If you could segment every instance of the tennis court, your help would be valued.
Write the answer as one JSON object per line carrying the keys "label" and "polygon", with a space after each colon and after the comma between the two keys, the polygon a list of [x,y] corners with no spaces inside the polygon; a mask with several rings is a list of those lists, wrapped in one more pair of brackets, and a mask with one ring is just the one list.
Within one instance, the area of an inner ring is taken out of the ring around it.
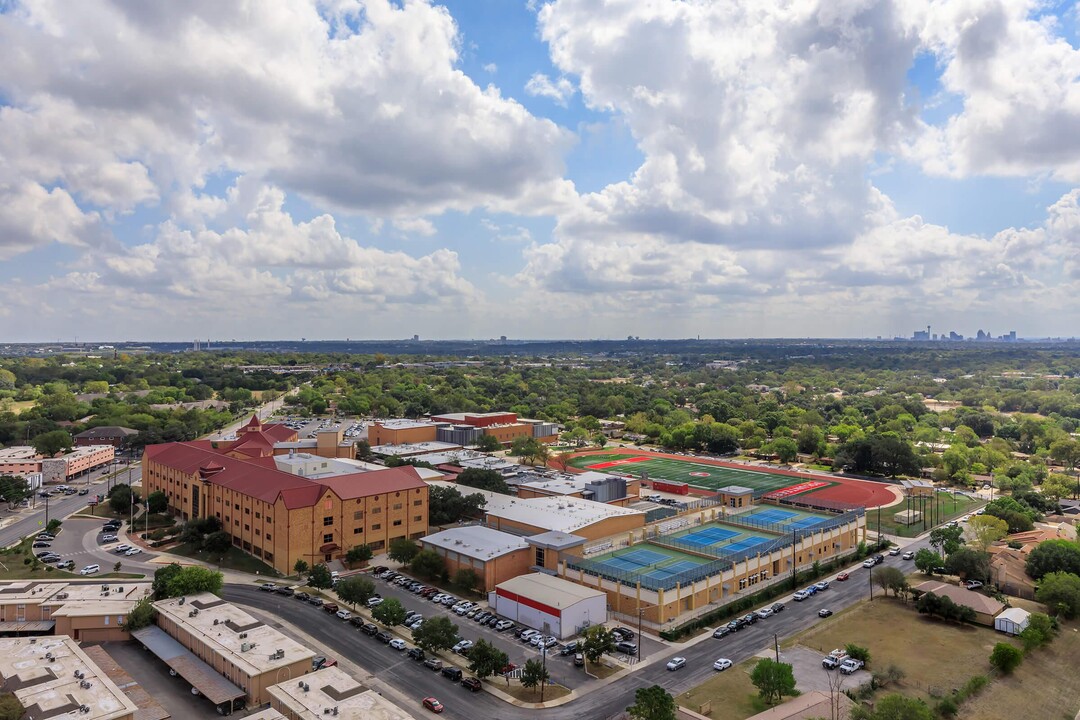
{"label": "tennis court", "polygon": [[631,573],[661,581],[673,575],[707,564],[708,560],[664,547],[643,543],[624,550],[617,551],[590,559],[622,573]]}
{"label": "tennis court", "polygon": [[640,478],[645,476],[653,480],[687,483],[692,486],[713,491],[731,484],[750,488],[758,495],[803,482],[802,478],[773,473],[752,471],[687,460],[675,459],[651,455],[591,454],[570,458],[569,465],[573,467],[618,473]]}
{"label": "tennis court", "polygon": [[767,508],[760,508],[748,513],[738,516],[757,522],[782,526],[786,529],[803,529],[812,527],[830,519],[829,517],[799,510],[784,508],[769,507]]}
{"label": "tennis court", "polygon": [[772,542],[777,536],[727,525],[716,522],[712,522],[693,529],[683,531],[670,536],[687,545],[733,553],[737,553],[761,544]]}

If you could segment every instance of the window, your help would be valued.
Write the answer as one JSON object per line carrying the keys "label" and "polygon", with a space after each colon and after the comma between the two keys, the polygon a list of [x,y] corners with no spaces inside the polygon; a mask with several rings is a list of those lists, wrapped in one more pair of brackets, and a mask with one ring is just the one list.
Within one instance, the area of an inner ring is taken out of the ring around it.
{"label": "window", "polygon": [[267,523],[271,523],[273,522],[271,517],[269,516],[267,516],[266,521]]}
{"label": "window", "polygon": [[215,515],[220,521],[221,517],[221,514],[219,513],[215,513]]}
{"label": "window", "polygon": [[421,515],[417,515],[413,517],[413,521],[416,522],[420,522],[422,518],[422,516]]}
{"label": "window", "polygon": [[323,522],[324,527],[333,525],[333,517],[331,516],[328,516],[324,517]]}
{"label": "window", "polygon": [[267,542],[271,541],[271,536],[268,532],[265,536],[265,538]]}
{"label": "window", "polygon": [[400,492],[395,492],[395,497],[400,497]]}
{"label": "window", "polygon": [[377,531],[381,529],[381,524],[375,524],[371,527],[373,531]]}
{"label": "window", "polygon": [[269,552],[264,553],[264,559],[268,562],[273,562],[273,554]]}
{"label": "window", "polygon": [[244,508],[244,511],[245,515],[250,515],[250,508]]}
{"label": "window", "polygon": [[330,533],[328,534],[324,534],[323,539],[323,543],[332,543],[333,541],[333,535],[334,534]]}
{"label": "window", "polygon": [[416,499],[418,500],[414,500],[413,503],[414,506],[418,506],[422,505],[422,500]]}
{"label": "window", "polygon": [[240,525],[240,521],[241,520],[237,519],[235,520],[234,521],[234,525],[238,526]]}
{"label": "window", "polygon": [[535,565],[538,566],[543,567],[545,563],[545,549],[537,546],[535,553]]}
{"label": "window", "polygon": [[250,525],[245,523],[244,525],[244,529],[245,531],[249,531],[250,529]]}
{"label": "window", "polygon": [[237,503],[235,504],[234,505],[234,509],[239,510],[240,508],[239,504]]}
{"label": "window", "polygon": [[369,543],[368,543],[370,548],[374,551],[382,550],[385,546],[385,541],[379,540]]}
{"label": "window", "polygon": [[397,503],[393,505],[393,510],[397,511],[402,509],[402,505],[401,503]]}
{"label": "window", "polygon": [[255,516],[256,519],[260,519],[261,517],[261,513],[257,512],[256,511]]}
{"label": "window", "polygon": [[381,507],[376,507],[371,509],[371,513],[374,514],[380,514],[381,512]]}
{"label": "window", "polygon": [[231,520],[230,516],[225,516],[224,521],[225,523],[229,523]]}
{"label": "window", "polygon": [[397,527],[401,525],[403,521],[399,520],[394,520],[392,524],[393,524],[394,527]]}
{"label": "window", "polygon": [[354,535],[361,534],[362,534],[364,529],[361,525],[360,527],[358,527],[354,528],[353,533]]}
{"label": "window", "polygon": [[261,535],[261,531],[257,528],[255,530],[255,535],[257,536]]}
{"label": "window", "polygon": [[354,512],[354,520],[362,520],[364,515],[363,511],[358,511]]}

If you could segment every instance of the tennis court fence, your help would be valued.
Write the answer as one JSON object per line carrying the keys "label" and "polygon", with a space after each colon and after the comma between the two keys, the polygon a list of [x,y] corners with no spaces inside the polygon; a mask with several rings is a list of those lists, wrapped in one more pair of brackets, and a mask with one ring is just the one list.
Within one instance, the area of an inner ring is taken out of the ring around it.
{"label": "tennis court fence", "polygon": [[602,561],[590,560],[582,558],[570,557],[565,560],[565,567],[635,588],[639,581],[642,588],[657,591],[667,591],[679,586],[685,586],[714,576],[732,567],[729,561],[719,559],[687,570],[661,577],[648,575],[649,567],[643,567],[639,570],[619,570]]}

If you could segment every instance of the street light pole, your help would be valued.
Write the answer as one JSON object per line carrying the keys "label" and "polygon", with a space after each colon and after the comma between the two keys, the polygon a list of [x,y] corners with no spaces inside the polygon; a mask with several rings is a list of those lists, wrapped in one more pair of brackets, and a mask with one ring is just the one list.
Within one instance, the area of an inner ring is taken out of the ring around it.
{"label": "street light pole", "polygon": [[775,660],[778,664],[780,662],[779,657],[778,635],[774,633],[774,642],[775,656]]}
{"label": "street light pole", "polygon": [[873,567],[870,567],[868,575],[870,583],[870,599],[872,602],[873,596]]}

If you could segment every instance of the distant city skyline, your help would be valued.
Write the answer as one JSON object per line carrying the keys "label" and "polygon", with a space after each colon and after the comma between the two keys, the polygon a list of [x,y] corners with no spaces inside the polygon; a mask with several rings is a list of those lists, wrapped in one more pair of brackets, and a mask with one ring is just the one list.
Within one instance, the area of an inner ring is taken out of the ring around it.
{"label": "distant city skyline", "polygon": [[926,324],[1035,337],[1067,336],[1080,322],[1080,16],[1075,7],[1024,0],[889,0],[864,4],[596,2],[591,0],[281,1],[266,4],[8,0],[0,10],[0,343],[96,337],[190,342],[192,338],[463,338],[908,337]]}

